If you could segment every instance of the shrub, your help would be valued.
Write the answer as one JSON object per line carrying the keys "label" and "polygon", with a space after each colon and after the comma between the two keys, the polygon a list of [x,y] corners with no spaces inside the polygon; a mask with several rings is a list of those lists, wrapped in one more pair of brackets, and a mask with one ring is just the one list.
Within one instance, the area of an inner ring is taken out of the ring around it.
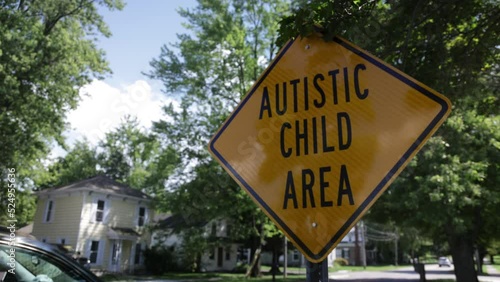
{"label": "shrub", "polygon": [[172,250],[170,250],[163,247],[155,246],[151,248],[147,248],[144,252],[144,261],[146,269],[149,272],[156,275],[160,275],[168,271],[175,271],[179,269],[176,258]]}
{"label": "shrub", "polygon": [[233,270],[234,273],[246,273],[249,267],[250,266],[246,263],[238,263],[236,267]]}
{"label": "shrub", "polygon": [[336,265],[341,266],[345,266],[349,265],[349,263],[347,259],[343,258],[336,258],[334,262],[335,264]]}

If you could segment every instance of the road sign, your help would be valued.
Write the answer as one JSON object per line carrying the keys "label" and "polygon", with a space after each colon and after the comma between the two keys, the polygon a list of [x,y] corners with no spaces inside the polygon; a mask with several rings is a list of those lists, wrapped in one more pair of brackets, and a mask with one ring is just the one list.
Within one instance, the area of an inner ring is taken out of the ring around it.
{"label": "road sign", "polygon": [[324,259],[387,188],[449,114],[451,105],[445,97],[347,41],[338,37],[328,43],[319,38],[312,37],[293,40],[284,47],[208,144],[209,150],[225,169],[301,251],[311,262],[320,262]]}

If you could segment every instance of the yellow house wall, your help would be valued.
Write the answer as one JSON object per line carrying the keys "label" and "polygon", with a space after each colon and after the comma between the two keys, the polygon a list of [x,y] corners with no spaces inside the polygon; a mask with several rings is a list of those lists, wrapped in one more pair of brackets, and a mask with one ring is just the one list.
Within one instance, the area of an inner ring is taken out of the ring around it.
{"label": "yellow house wall", "polygon": [[[131,228],[143,235],[135,242],[127,241],[123,241],[121,261],[122,271],[129,268],[131,252],[131,247],[135,247],[135,243],[143,242],[150,246],[151,237],[144,227],[141,228],[137,227],[137,220],[138,206],[143,206],[147,208],[148,218],[148,223],[152,221],[154,213],[149,207],[149,202],[142,200],[141,203],[137,200],[121,196],[112,196],[106,197],[106,195],[98,193],[93,193],[85,197],[80,224],[79,241],[79,249],[82,254],[88,255],[90,247],[89,242],[93,240],[101,241],[100,248],[103,247],[101,263],[93,266],[93,268],[108,270],[110,266],[110,261],[113,241],[108,239],[109,228],[114,227]],[[103,222],[95,222],[93,219],[94,215],[94,203],[98,199],[104,199],[109,206],[109,213]]]}
{"label": "yellow house wall", "polygon": [[[79,221],[82,209],[82,193],[71,193],[73,194],[68,194],[39,198],[37,205],[37,210],[35,214],[33,230],[32,235],[40,240],[45,239],[49,243],[60,243],[59,239],[64,238],[66,239],[66,245],[70,245],[74,248],[76,247],[79,224],[76,223]],[[43,222],[48,200],[53,200],[52,219],[50,222]]]}
{"label": "yellow house wall", "polygon": [[[38,198],[32,234],[40,240],[45,239],[49,243],[59,243],[58,239],[65,238],[67,245],[71,245],[75,251],[79,251],[82,256],[89,257],[90,241],[99,241],[100,256],[100,263],[92,266],[96,269],[109,270],[113,241],[108,238],[110,227],[134,228],[141,235],[136,241],[122,240],[121,270],[129,269],[133,259],[133,250],[137,242],[149,246],[151,242],[151,237],[144,227],[137,227],[138,206],[143,206],[147,208],[147,224],[153,221],[154,212],[149,207],[149,201],[140,200],[126,197],[86,191],[77,191],[72,193],[62,194],[43,195]],[[104,199],[109,206],[109,213],[105,222],[95,222],[94,204],[97,198]],[[44,218],[48,200],[53,200],[53,213],[51,222],[44,222]]]}

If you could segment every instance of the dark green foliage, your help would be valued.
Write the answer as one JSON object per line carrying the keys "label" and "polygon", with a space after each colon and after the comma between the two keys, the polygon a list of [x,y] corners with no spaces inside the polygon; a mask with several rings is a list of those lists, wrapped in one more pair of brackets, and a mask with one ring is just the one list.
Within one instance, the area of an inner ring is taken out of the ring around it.
{"label": "dark green foliage", "polygon": [[[164,108],[166,119],[154,124],[154,129],[163,142],[171,145],[180,154],[181,160],[174,175],[177,181],[164,193],[158,195],[162,200],[164,210],[183,215],[188,220],[208,222],[212,220],[228,219],[232,227],[232,239],[252,239],[254,250],[261,245],[261,234],[267,234],[273,230],[267,218],[219,165],[209,155],[206,147],[210,139],[248,90],[277,51],[276,41],[279,16],[286,11],[286,6],[282,1],[266,0],[252,0],[214,1],[200,0],[197,7],[191,10],[181,10],[180,14],[185,18],[189,34],[179,34],[177,43],[163,46],[159,57],[152,60],[153,71],[148,74],[151,78],[160,80],[163,84],[166,95],[172,95],[180,100],[179,108],[171,105]],[[193,245],[191,249],[203,252],[210,244],[199,245],[197,241],[190,241]],[[192,236],[200,236],[204,231],[188,229]]]}
{"label": "dark green foliage", "polygon": [[156,275],[160,275],[165,273],[178,271],[182,270],[179,266],[178,262],[178,258],[172,250],[164,247],[155,246],[144,250],[144,262],[147,272]]}
{"label": "dark green foliage", "polygon": [[[79,89],[93,79],[110,72],[104,57],[103,51],[97,48],[94,41],[98,33],[108,37],[110,33],[96,7],[101,6],[111,9],[120,9],[124,6],[120,0],[71,0],[63,1],[57,0],[31,1],[1,0],[0,5],[0,146],[1,150],[0,169],[0,219],[5,215],[5,175],[7,168],[15,168],[18,180],[18,190],[31,189],[32,183],[29,178],[48,154],[52,142],[63,144],[62,132],[65,128],[65,116],[67,111],[75,108],[79,100]],[[30,204],[17,211],[19,218],[29,218],[32,212]],[[18,193],[19,201],[26,201],[22,197],[30,193]]]}
{"label": "dark green foliage", "polygon": [[367,19],[370,15],[377,1],[371,0],[358,0],[346,1],[324,0],[314,0],[310,1],[304,0],[295,1],[291,15],[283,17],[280,23],[279,36],[277,42],[278,46],[283,46],[286,41],[299,35],[305,37],[312,35],[314,33],[319,33],[323,35],[324,39],[328,41],[337,35],[343,35],[353,28],[365,25]]}

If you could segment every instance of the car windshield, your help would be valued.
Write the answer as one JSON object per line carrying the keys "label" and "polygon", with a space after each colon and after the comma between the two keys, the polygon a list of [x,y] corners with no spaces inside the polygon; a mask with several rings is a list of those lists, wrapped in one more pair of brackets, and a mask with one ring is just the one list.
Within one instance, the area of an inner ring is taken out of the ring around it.
{"label": "car windshield", "polygon": [[6,281],[48,281],[46,282],[55,281],[85,281],[85,279],[79,276],[75,271],[63,266],[50,257],[41,253],[17,247],[6,246],[0,245],[0,271],[4,272],[7,279]]}

